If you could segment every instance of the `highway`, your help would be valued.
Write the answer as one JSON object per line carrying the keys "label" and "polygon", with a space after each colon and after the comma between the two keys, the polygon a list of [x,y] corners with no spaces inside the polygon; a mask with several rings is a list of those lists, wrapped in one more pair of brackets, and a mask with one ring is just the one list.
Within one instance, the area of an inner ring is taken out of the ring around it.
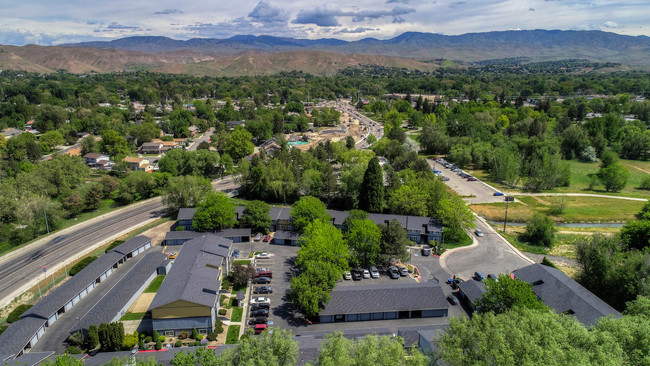
{"label": "highway", "polygon": [[357,119],[361,125],[365,125],[368,129],[368,133],[364,135],[362,140],[358,141],[355,145],[356,149],[366,149],[370,146],[367,142],[367,137],[371,134],[375,136],[377,140],[381,139],[383,136],[383,125],[375,121],[356,111],[355,107],[350,105],[345,102],[339,102],[335,104],[335,108],[342,112],[346,113],[353,118]]}
{"label": "highway", "polygon": [[[90,253],[98,246],[120,236],[136,227],[161,217],[165,214],[165,208],[159,196],[150,200],[134,204],[54,233],[27,246],[0,257],[0,307],[4,306],[10,302],[17,296],[35,285],[37,281],[46,278],[41,268],[47,265],[49,275],[65,264]],[[231,175],[212,182],[216,190],[225,191],[231,196],[235,195],[238,187],[233,183]],[[62,240],[54,243],[53,239],[60,236],[65,236]]]}

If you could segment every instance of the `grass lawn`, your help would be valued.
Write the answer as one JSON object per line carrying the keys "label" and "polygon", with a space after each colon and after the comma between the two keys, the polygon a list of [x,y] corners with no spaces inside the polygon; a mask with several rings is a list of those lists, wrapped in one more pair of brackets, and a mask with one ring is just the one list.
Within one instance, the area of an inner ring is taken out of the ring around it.
{"label": "grass lawn", "polygon": [[[598,233],[597,228],[591,228],[595,231],[581,233],[572,231],[567,233],[558,232],[556,242],[553,247],[549,250],[545,248],[525,243],[519,240],[519,234],[525,232],[525,227],[519,226],[507,226],[507,233],[503,235],[502,226],[496,229],[512,244],[521,251],[532,253],[556,256],[560,256],[572,259],[577,259],[576,248],[576,244],[581,241],[589,240],[592,235]],[[606,235],[611,235],[614,233],[611,230],[605,229],[600,232]],[[571,231],[574,228],[566,228]]]}
{"label": "grass lawn", "polygon": [[[449,240],[445,239],[444,246],[446,250],[458,248],[459,247],[468,246],[472,244],[472,239],[467,233],[463,232],[458,237],[453,239],[454,240]],[[443,228],[443,234],[446,239],[449,234],[448,228]]]}
{"label": "grass lawn", "polygon": [[157,293],[165,277],[164,275],[158,275],[160,276],[156,276],[144,292],[147,293]]}
{"label": "grass lawn", "polygon": [[243,308],[239,307],[236,307],[232,309],[231,317],[231,321],[234,322],[240,322],[242,319],[243,312]]}
{"label": "grass lawn", "polygon": [[144,317],[146,313],[125,313],[120,320],[123,321],[136,320],[140,320]]}
{"label": "grass lawn", "polygon": [[229,325],[228,328],[226,338],[226,344],[235,344],[238,342],[239,338],[240,325]]}
{"label": "grass lawn", "polygon": [[235,294],[239,291],[245,291],[247,287],[247,285],[246,284],[239,287],[233,286],[231,293],[234,294]]}
{"label": "grass lawn", "polygon": [[236,264],[245,265],[249,265],[251,262],[251,260],[235,260],[234,262],[233,260],[233,265]]}
{"label": "grass lawn", "polygon": [[[571,182],[569,187],[559,187],[546,192],[577,193],[588,193],[619,196],[623,196],[643,198],[650,198],[650,191],[638,189],[643,179],[647,177],[650,173],[650,161],[641,161],[620,159],[618,162],[627,167],[630,175],[627,185],[621,192],[606,192],[602,185],[598,185],[592,190],[588,190],[590,179],[588,175],[593,173],[597,173],[600,168],[599,163],[586,163],[575,160],[568,161],[571,171]],[[469,173],[501,190],[512,191],[513,189],[491,181],[486,171],[480,170],[468,170]]]}
{"label": "grass lawn", "polygon": [[222,294],[220,297],[220,303],[221,307],[225,308],[229,308],[230,306],[228,299],[228,296]]}
{"label": "grass lawn", "polygon": [[[543,213],[558,222],[622,222],[634,219],[634,215],[640,211],[645,202],[638,201],[621,200],[597,197],[568,197],[546,196],[514,196],[520,201],[508,204],[508,221],[517,222],[527,222],[536,213]],[[482,216],[495,221],[504,221],[505,203],[491,203],[470,205],[473,211]],[[563,213],[559,214],[552,212],[552,207],[562,200],[566,200],[566,207]]]}

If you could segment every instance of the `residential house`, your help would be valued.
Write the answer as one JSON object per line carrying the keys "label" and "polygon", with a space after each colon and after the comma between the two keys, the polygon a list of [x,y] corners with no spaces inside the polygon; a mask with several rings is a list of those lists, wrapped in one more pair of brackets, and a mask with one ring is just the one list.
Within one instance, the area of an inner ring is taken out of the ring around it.
{"label": "residential house", "polygon": [[98,162],[103,160],[107,161],[111,158],[107,155],[96,153],[89,153],[83,156],[87,165],[91,165],[93,166],[98,163]]}
{"label": "residential house", "polygon": [[141,145],[139,149],[140,153],[145,154],[161,154],[163,150],[163,146],[165,146],[160,142],[148,142],[150,143],[145,143]]}
{"label": "residential house", "polygon": [[518,279],[531,284],[534,292],[546,305],[550,307],[557,313],[571,315],[587,327],[594,325],[600,317],[612,316],[618,318],[621,314],[602,300],[558,269],[540,264],[533,264],[516,270],[513,273]]}
{"label": "residential house", "polygon": [[476,309],[476,301],[478,301],[486,291],[485,283],[472,279],[458,284],[459,294],[461,300],[466,301],[470,308],[475,311]]}
{"label": "residential house", "polygon": [[147,170],[151,171],[152,167],[149,165],[149,161],[146,159],[134,157],[127,157],[123,160],[126,164],[128,169],[132,170],[133,171],[147,171]]}
{"label": "residential house", "polygon": [[227,128],[232,130],[236,127],[238,126],[245,127],[245,121],[243,120],[239,121],[226,121],[226,126]]}
{"label": "residential house", "polygon": [[16,128],[7,128],[3,130],[2,131],[2,135],[4,135],[6,139],[11,139],[9,138],[15,137],[21,134],[26,131],[24,131]]}
{"label": "residential house", "polygon": [[162,335],[169,336],[177,336],[184,332],[191,334],[193,328],[201,334],[205,335],[214,329],[219,305],[219,292],[222,279],[229,272],[232,241],[210,234],[206,235],[184,242],[183,247],[156,294],[149,308],[151,312],[153,329]]}

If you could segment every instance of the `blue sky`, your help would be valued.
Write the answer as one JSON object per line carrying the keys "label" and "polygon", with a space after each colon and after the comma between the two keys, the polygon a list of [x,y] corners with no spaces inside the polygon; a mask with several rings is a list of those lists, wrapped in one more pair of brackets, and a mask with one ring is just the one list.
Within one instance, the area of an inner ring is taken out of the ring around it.
{"label": "blue sky", "polygon": [[451,35],[475,32],[524,29],[601,30],[630,35],[650,35],[650,0],[389,0],[375,1],[367,0],[347,1],[337,0],[321,1],[296,0],[292,1],[264,0],[213,1],[177,0],[173,1],[113,0],[108,1],[86,0],[0,0],[0,44],[22,45],[31,43],[45,45],[95,40],[107,40],[136,35],[166,36],[177,39],[202,38],[226,38],[241,34],[285,36],[300,38],[335,38],[353,40],[368,37],[384,39],[409,31],[431,32]]}

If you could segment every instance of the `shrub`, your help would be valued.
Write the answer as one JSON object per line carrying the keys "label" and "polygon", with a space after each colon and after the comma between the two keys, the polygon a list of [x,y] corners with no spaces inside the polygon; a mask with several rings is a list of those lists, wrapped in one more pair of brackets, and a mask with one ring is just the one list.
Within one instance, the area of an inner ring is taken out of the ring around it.
{"label": "shrub", "polygon": [[198,336],[197,334],[196,340],[199,341],[200,341],[204,338],[203,335],[199,334]]}
{"label": "shrub", "polygon": [[175,343],[175,347],[182,347],[183,343],[181,340],[177,340]]}
{"label": "shrub", "polygon": [[105,253],[107,253],[125,242],[124,240],[117,240],[115,241],[109,245],[109,246],[105,251]]}
{"label": "shrub", "polygon": [[96,326],[95,325],[91,325],[88,329],[88,333],[86,339],[86,345],[88,349],[92,349],[96,348],[99,343],[99,339],[98,330]]}
{"label": "shrub", "polygon": [[156,349],[154,350],[160,350],[162,347],[162,343],[159,339],[156,343],[154,348]]}
{"label": "shrub", "polygon": [[223,316],[226,315],[227,311],[227,310],[222,308],[218,310],[218,314]]}
{"label": "shrub", "polygon": [[526,230],[522,235],[522,239],[531,244],[552,248],[556,238],[555,232],[556,232],[555,224],[552,219],[540,213],[536,213],[526,226]]}
{"label": "shrub", "polygon": [[192,329],[191,338],[195,340],[198,338],[199,334],[197,330],[195,329],[197,328],[194,328]]}
{"label": "shrub", "polygon": [[214,330],[215,333],[217,334],[221,334],[224,330],[223,326],[223,322],[221,320],[217,319],[216,320]]}
{"label": "shrub", "polygon": [[196,346],[200,346],[202,345],[200,341],[196,341],[191,344],[196,347]]}
{"label": "shrub", "polygon": [[7,323],[12,323],[17,321],[20,320],[20,316],[32,307],[32,305],[22,304],[24,305],[20,305],[17,307],[11,312],[9,314],[7,317]]}
{"label": "shrub", "polygon": [[68,348],[67,346],[65,353],[70,354],[81,354],[82,352],[83,351],[79,348],[75,346],[69,346]]}
{"label": "shrub", "polygon": [[7,325],[3,325],[1,326],[0,327],[0,336],[8,327]]}
{"label": "shrub", "polygon": [[557,268],[554,263],[553,263],[545,256],[544,256],[542,261],[541,264],[544,265],[555,268],[557,269]]}
{"label": "shrub", "polygon": [[183,226],[177,226],[175,229],[175,231],[185,231],[185,227]]}
{"label": "shrub", "polygon": [[145,337],[150,335],[150,333],[146,330],[142,330],[140,333],[140,338],[145,338]]}
{"label": "shrub", "polygon": [[647,177],[643,179],[639,188],[643,190],[650,190],[650,176],[647,176]]}
{"label": "shrub", "polygon": [[145,348],[145,343],[143,339],[141,339],[138,344],[138,346],[140,350],[144,350],[146,347]]}
{"label": "shrub", "polygon": [[90,256],[84,258],[70,268],[69,273],[70,276],[74,276],[86,267],[91,263],[97,259],[98,258],[94,256]]}
{"label": "shrub", "polygon": [[81,332],[77,331],[69,336],[68,339],[68,344],[71,346],[81,346],[83,345],[85,340],[83,335]]}
{"label": "shrub", "polygon": [[144,341],[145,343],[149,343],[152,342],[152,337],[150,336],[146,336],[148,337],[145,337]]}
{"label": "shrub", "polygon": [[165,336],[159,336],[158,340],[162,341],[160,342],[165,342],[166,338]]}
{"label": "shrub", "polygon": [[221,290],[226,290],[230,288],[232,284],[231,283],[229,279],[225,278],[224,278],[222,282]]}
{"label": "shrub", "polygon": [[154,329],[153,334],[152,338],[155,340],[158,340],[160,338],[160,334],[155,330]]}
{"label": "shrub", "polygon": [[211,333],[207,334],[206,339],[209,341],[215,341],[218,335],[218,333],[214,332],[209,332]]}
{"label": "shrub", "polygon": [[178,338],[181,339],[185,339],[189,338],[189,332],[185,331],[181,331]]}

